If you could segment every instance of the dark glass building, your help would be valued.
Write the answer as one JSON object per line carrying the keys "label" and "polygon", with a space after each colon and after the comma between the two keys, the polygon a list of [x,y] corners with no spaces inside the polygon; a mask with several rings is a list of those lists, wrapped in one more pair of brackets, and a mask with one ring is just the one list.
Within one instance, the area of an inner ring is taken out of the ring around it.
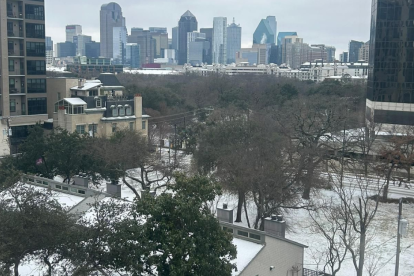
{"label": "dark glass building", "polygon": [[362,46],[364,45],[364,42],[351,40],[351,41],[349,44],[349,62],[358,62],[359,51]]}
{"label": "dark glass building", "polygon": [[63,42],[61,43],[57,43],[57,57],[63,57],[76,56],[76,44],[72,42]]}
{"label": "dark glass building", "polygon": [[187,61],[187,33],[190,32],[197,31],[198,27],[198,23],[196,18],[190,11],[186,11],[181,17],[179,21],[178,32],[178,64],[181,65],[185,64]]}
{"label": "dark glass building", "polygon": [[208,64],[212,64],[212,52],[213,34],[213,28],[200,28],[200,33],[204,33],[206,36],[206,40],[209,42],[210,46],[208,50],[205,54],[204,62]]}
{"label": "dark glass building", "polygon": [[85,56],[89,58],[96,58],[100,56],[100,44],[99,42],[91,41],[92,42],[85,43]]}
{"label": "dark glass building", "polygon": [[275,39],[275,35],[272,29],[272,27],[267,19],[262,19],[260,22],[253,35],[253,44],[270,44],[274,43]]}
{"label": "dark glass building", "polygon": [[398,125],[414,125],[414,77],[414,1],[402,0],[373,0],[372,5],[371,32],[369,66],[368,86],[367,91],[367,108],[366,117],[368,121],[385,124]]}

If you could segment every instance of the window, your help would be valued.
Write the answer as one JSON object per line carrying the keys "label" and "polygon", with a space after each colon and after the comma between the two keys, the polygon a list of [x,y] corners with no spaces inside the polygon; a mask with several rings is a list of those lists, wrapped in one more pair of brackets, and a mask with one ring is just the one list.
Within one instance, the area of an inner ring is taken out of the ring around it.
{"label": "window", "polygon": [[112,115],[113,117],[117,117],[118,115],[118,109],[117,108],[113,106],[112,108],[111,106],[112,110]]}
{"label": "window", "polygon": [[57,99],[58,101],[61,100],[61,92],[57,92]]}
{"label": "window", "polygon": [[16,112],[16,101],[15,99],[11,99],[10,102],[10,112]]}
{"label": "window", "polygon": [[78,132],[80,134],[84,134],[85,132],[85,125],[77,125],[76,128],[76,132]]}
{"label": "window", "polygon": [[96,101],[96,107],[98,108],[102,107],[102,103],[100,98],[99,97]]}
{"label": "window", "polygon": [[14,60],[13,59],[9,59],[9,72],[14,72],[15,69],[14,64]]}
{"label": "window", "polygon": [[44,6],[34,5],[30,5],[26,4],[25,7],[25,9],[26,19],[39,20],[44,20]]}
{"label": "window", "polygon": [[[11,89],[15,89],[15,79],[14,78],[10,78],[9,81],[9,87],[10,91]],[[10,92],[12,92],[11,90]]]}
{"label": "window", "polygon": [[94,137],[94,134],[97,133],[97,124],[89,124],[88,127],[88,131],[91,136]]}
{"label": "window", "polygon": [[125,108],[121,106],[120,108],[119,106],[119,116],[125,116]]}
{"label": "window", "polygon": [[43,60],[33,60],[31,61],[27,61],[27,74],[30,75],[44,75],[46,74],[46,70],[45,61]]}
{"label": "window", "polygon": [[45,55],[45,43],[41,42],[26,42],[26,52],[27,56],[44,57]]}
{"label": "window", "polygon": [[26,23],[26,37],[29,38],[37,38],[44,39],[45,37],[45,26],[44,24],[40,24]]}
{"label": "window", "polygon": [[[46,79],[27,79],[27,93],[46,93]],[[58,92],[58,100],[60,100],[60,92]]]}
{"label": "window", "polygon": [[118,124],[114,123],[112,125],[112,132],[115,133],[117,129],[117,125]]}
{"label": "window", "polygon": [[131,131],[135,130],[134,129],[134,122],[130,122],[129,125]]}
{"label": "window", "polygon": [[89,91],[89,96],[98,96],[98,91],[96,90],[93,90]]}
{"label": "window", "polygon": [[47,102],[46,98],[30,98],[27,100],[28,104],[28,115],[43,114],[47,114]]}
{"label": "window", "polygon": [[131,116],[132,115],[131,108],[129,105],[126,105],[126,116]]}
{"label": "window", "polygon": [[142,130],[145,130],[146,128],[146,121],[142,121]]}

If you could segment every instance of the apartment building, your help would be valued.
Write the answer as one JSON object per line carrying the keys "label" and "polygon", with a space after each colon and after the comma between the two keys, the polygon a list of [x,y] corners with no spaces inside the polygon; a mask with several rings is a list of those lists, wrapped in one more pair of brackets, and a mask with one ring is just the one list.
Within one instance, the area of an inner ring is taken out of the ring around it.
{"label": "apartment building", "polygon": [[44,122],[47,118],[46,77],[46,66],[45,23],[44,0],[33,1],[25,0],[6,0],[0,2],[0,54],[1,58],[0,65],[0,130],[0,157],[15,152],[17,146],[27,135],[28,126]]}

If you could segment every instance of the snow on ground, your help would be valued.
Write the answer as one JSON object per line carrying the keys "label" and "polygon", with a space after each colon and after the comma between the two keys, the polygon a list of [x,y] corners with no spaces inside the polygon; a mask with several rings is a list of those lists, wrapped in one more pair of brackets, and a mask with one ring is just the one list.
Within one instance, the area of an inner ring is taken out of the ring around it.
{"label": "snow on ground", "polygon": [[[365,267],[372,265],[377,264],[378,272],[375,276],[385,276],[394,275],[396,247],[397,219],[398,215],[398,204],[386,204],[380,203],[376,216],[374,220],[371,234],[372,240],[368,243],[366,256]],[[307,210],[292,210],[284,215],[288,227],[285,238],[310,246],[305,250],[304,267],[315,270],[323,270],[323,263],[321,256],[321,251],[325,242],[324,238],[320,234],[315,234],[310,231],[311,220]],[[409,232],[407,237],[401,239],[400,270],[399,276],[414,276],[414,227],[409,227]],[[237,196],[225,194],[217,200],[213,209],[217,207],[221,207],[223,203],[228,203],[230,208],[234,209],[234,216],[236,215],[237,203]],[[356,275],[350,256],[348,256],[337,276],[352,276]],[[403,204],[403,218],[407,219],[412,226],[414,223],[414,204]],[[256,213],[256,209],[253,202],[247,202],[247,206],[250,223],[253,225]],[[332,191],[321,190],[317,196],[322,199],[326,199],[335,195]],[[244,211],[242,217],[242,223],[234,223],[247,228],[247,223]],[[366,270],[364,275],[369,275]]]}
{"label": "snow on ground", "polygon": [[247,266],[260,251],[263,247],[263,245],[258,244],[251,242],[235,238],[233,240],[233,244],[236,246],[237,250],[237,255],[236,259],[231,263],[236,264],[237,268],[237,272],[233,270],[232,275],[234,276],[239,275],[242,270]]}

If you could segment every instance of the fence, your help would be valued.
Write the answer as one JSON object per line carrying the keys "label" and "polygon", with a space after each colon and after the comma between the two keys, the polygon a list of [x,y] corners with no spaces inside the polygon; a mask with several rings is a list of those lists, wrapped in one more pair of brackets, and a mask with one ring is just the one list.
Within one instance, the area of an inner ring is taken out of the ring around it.
{"label": "fence", "polygon": [[303,268],[303,276],[330,276],[332,275],[323,272],[311,270],[306,268]]}

